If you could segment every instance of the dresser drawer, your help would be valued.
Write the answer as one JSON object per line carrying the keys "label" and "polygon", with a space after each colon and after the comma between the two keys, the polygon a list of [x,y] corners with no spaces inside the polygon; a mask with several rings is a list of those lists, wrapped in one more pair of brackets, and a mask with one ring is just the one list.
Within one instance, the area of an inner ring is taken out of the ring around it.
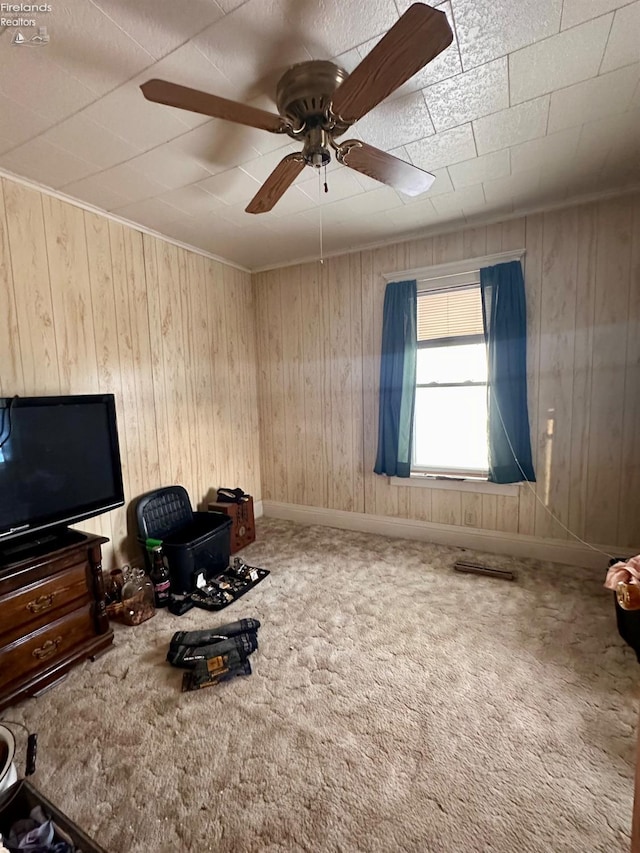
{"label": "dresser drawer", "polygon": [[66,615],[0,649],[0,690],[16,680],[22,679],[40,668],[47,668],[73,651],[77,645],[96,636],[90,603]]}
{"label": "dresser drawer", "polygon": [[81,599],[89,600],[90,594],[87,585],[88,563],[82,562],[48,578],[4,595],[0,595],[0,642],[3,646],[24,634],[33,631],[55,618],[55,611],[60,610],[72,602],[77,602]]}

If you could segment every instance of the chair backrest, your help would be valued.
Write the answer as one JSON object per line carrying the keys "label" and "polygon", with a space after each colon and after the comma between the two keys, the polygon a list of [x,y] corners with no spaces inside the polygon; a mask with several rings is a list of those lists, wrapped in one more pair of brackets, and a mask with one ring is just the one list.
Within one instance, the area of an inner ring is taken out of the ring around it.
{"label": "chair backrest", "polygon": [[185,488],[178,485],[160,488],[145,494],[139,499],[136,508],[136,516],[140,539],[154,538],[162,539],[173,532],[178,530],[193,520],[193,514],[189,496]]}

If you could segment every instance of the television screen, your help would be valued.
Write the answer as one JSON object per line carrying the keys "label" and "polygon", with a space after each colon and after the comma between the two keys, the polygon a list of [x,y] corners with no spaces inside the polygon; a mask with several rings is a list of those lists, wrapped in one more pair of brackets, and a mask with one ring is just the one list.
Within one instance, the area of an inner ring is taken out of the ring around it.
{"label": "television screen", "polygon": [[0,398],[0,543],[47,527],[67,525],[112,509],[124,503],[124,498],[116,420],[114,395],[83,395],[58,397]]}

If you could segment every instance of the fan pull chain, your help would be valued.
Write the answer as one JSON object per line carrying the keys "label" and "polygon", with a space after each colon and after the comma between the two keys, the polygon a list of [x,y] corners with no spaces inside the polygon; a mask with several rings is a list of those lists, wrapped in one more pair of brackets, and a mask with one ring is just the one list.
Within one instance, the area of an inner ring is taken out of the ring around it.
{"label": "fan pull chain", "polygon": [[[318,166],[318,181],[319,203],[319,221],[320,251],[320,264],[324,265],[323,250],[323,225],[322,202],[321,168]],[[326,186],[326,180],[325,182],[325,188]]]}

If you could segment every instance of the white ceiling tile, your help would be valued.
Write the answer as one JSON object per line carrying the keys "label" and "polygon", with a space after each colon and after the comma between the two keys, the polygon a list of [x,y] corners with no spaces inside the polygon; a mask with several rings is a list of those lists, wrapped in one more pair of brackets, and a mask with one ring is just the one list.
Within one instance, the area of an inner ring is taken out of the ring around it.
{"label": "white ceiling tile", "polygon": [[309,180],[303,181],[298,184],[299,189],[304,192],[316,203],[329,204],[342,199],[363,193],[362,187],[358,182],[353,171],[344,166],[340,166],[327,179],[328,193],[321,192],[319,200],[318,181],[315,175]]}
{"label": "white ceiling tile", "polygon": [[551,97],[548,131],[551,132],[608,116],[623,112],[629,107],[636,86],[640,77],[640,64],[635,64],[554,92]]}
{"label": "white ceiling tile", "polygon": [[50,120],[34,112],[24,105],[0,94],[0,126],[3,137],[10,143],[12,147],[28,140],[44,131],[50,125]]}
{"label": "white ceiling tile", "polygon": [[482,185],[474,185],[455,192],[438,196],[432,199],[433,205],[439,216],[450,216],[455,214],[464,215],[466,209],[473,211],[480,207],[485,207],[485,198]]}
{"label": "white ceiling tile", "polygon": [[127,83],[106,95],[84,110],[83,115],[121,137],[140,150],[146,150],[154,147],[185,132],[189,128],[177,115],[182,111],[147,101],[136,83]]}
{"label": "white ceiling tile", "polygon": [[189,0],[187,11],[181,3],[163,3],[156,0],[135,0],[135,4],[124,0],[91,0],[101,10],[125,32],[129,34],[135,41],[156,58],[163,57],[223,15],[220,5],[212,0]]}
{"label": "white ceiling tile", "polygon": [[137,154],[139,149],[89,119],[83,113],[79,113],[60,123],[45,133],[42,138],[81,157],[88,162],[94,163],[100,169],[104,169],[129,159]]}
{"label": "white ceiling tile", "polygon": [[209,27],[193,39],[193,43],[235,86],[234,98],[243,102],[262,94],[273,97],[278,77],[292,64],[313,58],[304,46],[299,33],[285,15],[290,4],[285,0],[247,0],[249,1]]}
{"label": "white ceiling tile", "polygon": [[348,50],[388,31],[399,17],[392,0],[366,0],[365,4],[346,3],[341,0],[317,0],[313,3],[297,2],[289,3],[286,13],[289,21],[292,26],[291,37],[300,39],[314,58],[325,59]]}
{"label": "white ceiling tile", "polygon": [[630,0],[564,0],[564,5],[562,15],[562,29],[566,29],[614,10],[627,4]]}
{"label": "white ceiling tile", "polygon": [[640,61],[640,0],[616,11],[610,35],[601,69],[601,73],[613,70],[635,62]]}
{"label": "white ceiling tile", "polygon": [[64,4],[54,5],[54,11],[48,19],[50,41],[43,49],[47,54],[48,59],[82,82],[98,95],[102,95],[125,82],[143,69],[153,63],[154,57],[98,9],[96,5],[86,0],[65,0]]}
{"label": "white ceiling tile", "polygon": [[408,230],[416,230],[436,221],[438,217],[431,199],[422,198],[410,204],[404,205],[400,208],[396,208],[388,214],[390,220],[398,227],[405,228]]}
{"label": "white ceiling tile", "polygon": [[[430,188],[421,198],[428,198],[449,192],[453,192],[454,188],[447,167],[440,169],[430,170],[436,179]],[[411,199],[401,195],[402,200],[406,203],[412,203]]]}
{"label": "white ceiling tile", "polygon": [[432,135],[435,131],[424,99],[420,91],[382,103],[357,123],[358,130],[363,139],[370,144],[383,150],[388,151],[401,145]]}
{"label": "white ceiling tile", "polygon": [[156,198],[148,199],[113,209],[113,213],[156,230],[161,230],[166,227],[169,223],[174,222],[181,217],[180,212],[173,207]]}
{"label": "white ceiling tile", "polygon": [[493,180],[510,175],[510,158],[508,149],[504,149],[447,167],[455,189],[460,189],[489,180]]}
{"label": "white ceiling tile", "polygon": [[359,49],[353,47],[353,49],[346,51],[331,59],[333,62],[349,74],[351,74],[360,63],[363,57]]}
{"label": "white ceiling tile", "polygon": [[53,123],[65,118],[96,99],[96,92],[48,59],[47,52],[49,45],[38,47],[21,47],[5,44],[0,52],[0,93],[48,119]]}
{"label": "white ceiling tile", "polygon": [[640,136],[640,111],[634,111],[608,117],[584,124],[580,131],[577,151],[579,155],[590,152],[602,152],[606,154],[613,149],[625,144],[627,140],[635,144]]}
{"label": "white ceiling tile", "polygon": [[228,13],[232,11],[247,2],[247,0],[216,0],[217,4],[222,8],[225,13]]}
{"label": "white ceiling tile", "polygon": [[127,203],[127,198],[114,190],[107,179],[98,174],[86,178],[79,181],[73,182],[64,186],[63,191],[66,194],[103,210],[110,210],[122,206]]}
{"label": "white ceiling tile", "polygon": [[175,188],[194,183],[208,177],[211,173],[195,160],[168,144],[164,144],[129,160],[128,165],[145,176],[153,180],[159,179],[168,188]]}
{"label": "white ceiling tile", "polygon": [[70,182],[81,179],[96,171],[96,166],[74,156],[70,153],[50,144],[40,137],[25,143],[0,157],[0,166],[16,174],[26,177],[50,187],[58,188]]}
{"label": "white ceiling tile", "polygon": [[367,216],[376,213],[393,210],[403,204],[397,193],[392,188],[385,185],[378,184],[378,188],[365,192],[360,195],[354,196],[340,203],[340,209],[337,217],[339,221],[347,220],[354,216]]}
{"label": "white ceiling tile", "polygon": [[534,168],[543,169],[551,163],[557,164],[570,165],[572,160],[575,156],[581,128],[572,128],[522,143],[511,148],[511,173],[525,172]]}
{"label": "white ceiling tile", "polygon": [[473,122],[474,133],[479,154],[484,154],[544,135],[546,130],[549,106],[549,96],[542,97],[510,108],[496,114],[479,119]]}
{"label": "white ceiling tile", "polygon": [[559,31],[562,6],[562,0],[520,0],[516,3],[512,0],[454,0],[454,11],[457,35],[463,66],[466,70],[543,39]]}
{"label": "white ceiling tile", "polygon": [[423,91],[436,130],[441,131],[464,123],[485,115],[497,112],[509,106],[509,88],[506,56],[429,87]]}
{"label": "white ceiling tile", "polygon": [[517,51],[509,56],[509,72],[511,103],[516,104],[595,76],[598,72],[611,26],[612,15],[607,15],[560,33],[543,41]]}
{"label": "white ceiling tile", "polygon": [[200,188],[213,195],[221,201],[229,205],[244,201],[248,204],[262,184],[237,167],[230,170],[213,175],[197,184]]}
{"label": "white ceiling tile", "polygon": [[431,172],[435,169],[466,160],[470,159],[477,154],[470,123],[458,127],[438,133],[431,137],[408,144],[406,149],[414,164]]}
{"label": "white ceiling tile", "polygon": [[235,166],[255,159],[258,152],[249,144],[244,128],[218,120],[212,120],[168,142],[169,147],[195,160],[209,172],[213,174],[227,170]]}
{"label": "white ceiling tile", "polygon": [[223,206],[223,202],[204,190],[196,184],[182,187],[161,194],[158,198],[192,218],[198,218],[209,215]]}
{"label": "white ceiling tile", "polygon": [[166,186],[159,181],[149,178],[125,163],[115,166],[100,173],[103,179],[109,183],[117,193],[125,197],[129,203],[157,196],[166,191]]}

